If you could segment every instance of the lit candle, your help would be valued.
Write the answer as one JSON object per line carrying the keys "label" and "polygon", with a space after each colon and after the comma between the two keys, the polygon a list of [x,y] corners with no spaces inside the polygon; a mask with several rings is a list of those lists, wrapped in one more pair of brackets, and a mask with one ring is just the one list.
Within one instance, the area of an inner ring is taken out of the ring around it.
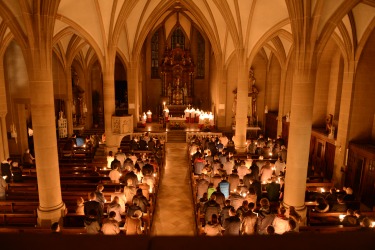
{"label": "lit candle", "polygon": [[321,193],[325,192],[325,189],[323,188],[319,189],[321,190]]}
{"label": "lit candle", "polygon": [[343,214],[339,215],[340,222],[342,222],[345,216],[346,215]]}

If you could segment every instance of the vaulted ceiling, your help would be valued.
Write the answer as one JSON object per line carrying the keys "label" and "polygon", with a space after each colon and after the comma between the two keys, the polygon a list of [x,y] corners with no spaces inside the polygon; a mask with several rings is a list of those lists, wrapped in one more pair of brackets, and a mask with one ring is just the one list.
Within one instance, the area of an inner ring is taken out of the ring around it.
{"label": "vaulted ceiling", "polygon": [[[120,52],[128,62],[136,59],[140,52],[147,35],[156,30],[160,25],[164,25],[167,37],[172,30],[176,22],[178,13],[181,26],[189,36],[192,25],[196,27],[209,39],[215,56],[225,64],[230,58],[236,49],[245,49],[248,58],[262,50],[268,57],[273,52],[282,63],[289,54],[297,35],[291,25],[291,12],[299,10],[296,5],[303,5],[303,9],[314,19],[312,29],[315,36],[311,38],[320,46],[324,47],[327,40],[333,37],[346,54],[355,54],[358,46],[362,47],[374,27],[375,7],[375,0],[313,0],[309,1],[259,0],[78,0],[60,0],[56,11],[53,33],[54,50],[62,61],[68,64],[79,52],[88,64],[97,57],[101,63],[112,51]],[[28,30],[32,25],[28,16],[36,10],[43,0],[3,0],[0,4],[0,43],[6,43],[14,37],[18,42],[27,39]]]}

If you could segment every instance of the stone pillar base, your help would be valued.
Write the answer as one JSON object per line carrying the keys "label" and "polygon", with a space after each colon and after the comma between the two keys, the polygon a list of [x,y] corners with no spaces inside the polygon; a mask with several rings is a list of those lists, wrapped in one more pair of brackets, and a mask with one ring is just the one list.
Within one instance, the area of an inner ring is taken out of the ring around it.
{"label": "stone pillar base", "polygon": [[242,154],[243,153],[247,153],[247,147],[245,146],[235,146],[235,148],[236,152]]}
{"label": "stone pillar base", "polygon": [[[307,224],[307,208],[304,204],[303,206],[294,206],[296,211],[301,217],[300,227],[301,226],[306,226]],[[289,213],[289,207],[293,205],[291,205],[286,204],[283,200],[282,205],[283,206],[288,209],[287,213]]]}
{"label": "stone pillar base", "polygon": [[40,207],[38,207],[37,212],[37,217],[38,215],[37,222],[37,226],[43,228],[50,228],[51,224],[55,222],[59,222],[59,224],[62,224],[62,217],[64,217],[67,211],[66,212],[66,207],[64,203],[63,202],[57,206],[53,208],[44,209]]}

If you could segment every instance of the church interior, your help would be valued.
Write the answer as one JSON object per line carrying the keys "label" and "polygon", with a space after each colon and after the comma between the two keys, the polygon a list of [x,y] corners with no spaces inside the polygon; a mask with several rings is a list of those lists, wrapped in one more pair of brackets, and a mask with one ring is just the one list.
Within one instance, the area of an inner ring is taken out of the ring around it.
{"label": "church interior", "polygon": [[[83,224],[73,224],[85,217],[74,215],[71,208],[75,206],[77,197],[87,198],[87,193],[95,190],[98,184],[103,185],[107,204],[112,201],[110,190],[114,192],[117,186],[124,189],[129,185],[122,181],[114,183],[109,176],[112,165],[107,163],[109,152],[117,153],[119,148],[128,156],[132,155],[154,164],[153,183],[139,183],[138,189],[148,185],[144,190],[153,210],[144,217],[142,226],[146,241],[141,241],[121,235],[116,244],[128,244],[143,249],[162,249],[169,240],[178,248],[189,246],[228,246],[234,242],[245,247],[252,239],[255,244],[264,244],[264,238],[222,238],[217,241],[196,236],[202,231],[196,193],[198,177],[190,148],[198,137],[206,154],[204,138],[227,138],[230,142],[223,147],[238,161],[250,158],[254,163],[263,161],[263,155],[249,151],[262,135],[266,141],[282,140],[287,156],[282,198],[277,204],[288,209],[293,206],[305,220],[298,235],[289,235],[266,244],[282,244],[309,247],[305,242],[327,242],[322,248],[334,246],[338,231],[347,237],[339,243],[346,250],[354,237],[363,239],[356,247],[368,248],[372,233],[356,234],[360,227],[346,227],[339,223],[332,225],[313,225],[312,218],[321,221],[336,214],[314,216],[315,200],[307,200],[309,190],[327,193],[334,187],[338,193],[349,188],[354,196],[355,209],[372,219],[371,228],[375,226],[375,104],[371,95],[375,93],[375,30],[375,0],[221,0],[2,0],[0,4],[0,157],[2,173],[7,187],[0,188],[0,238],[15,245],[43,239],[54,222],[58,222],[66,242],[75,242],[80,235],[83,243],[90,241],[103,248],[109,239],[87,237]],[[8,176],[3,168],[9,159],[23,167],[21,183],[16,181],[16,172]],[[138,144],[144,137],[156,142],[155,151]],[[264,156],[273,164],[278,160],[279,152],[267,151]],[[53,245],[55,239],[64,246],[64,240],[53,235],[46,241]],[[25,152],[32,158],[29,163],[24,159]],[[17,242],[12,238],[23,237],[23,241]]]}

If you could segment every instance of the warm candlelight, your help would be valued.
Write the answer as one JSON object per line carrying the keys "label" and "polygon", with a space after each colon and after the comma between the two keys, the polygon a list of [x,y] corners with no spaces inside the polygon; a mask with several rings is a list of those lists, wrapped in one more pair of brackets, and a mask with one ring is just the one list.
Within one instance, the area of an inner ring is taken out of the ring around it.
{"label": "warm candlelight", "polygon": [[345,216],[346,215],[343,214],[339,215],[340,222],[342,222]]}

